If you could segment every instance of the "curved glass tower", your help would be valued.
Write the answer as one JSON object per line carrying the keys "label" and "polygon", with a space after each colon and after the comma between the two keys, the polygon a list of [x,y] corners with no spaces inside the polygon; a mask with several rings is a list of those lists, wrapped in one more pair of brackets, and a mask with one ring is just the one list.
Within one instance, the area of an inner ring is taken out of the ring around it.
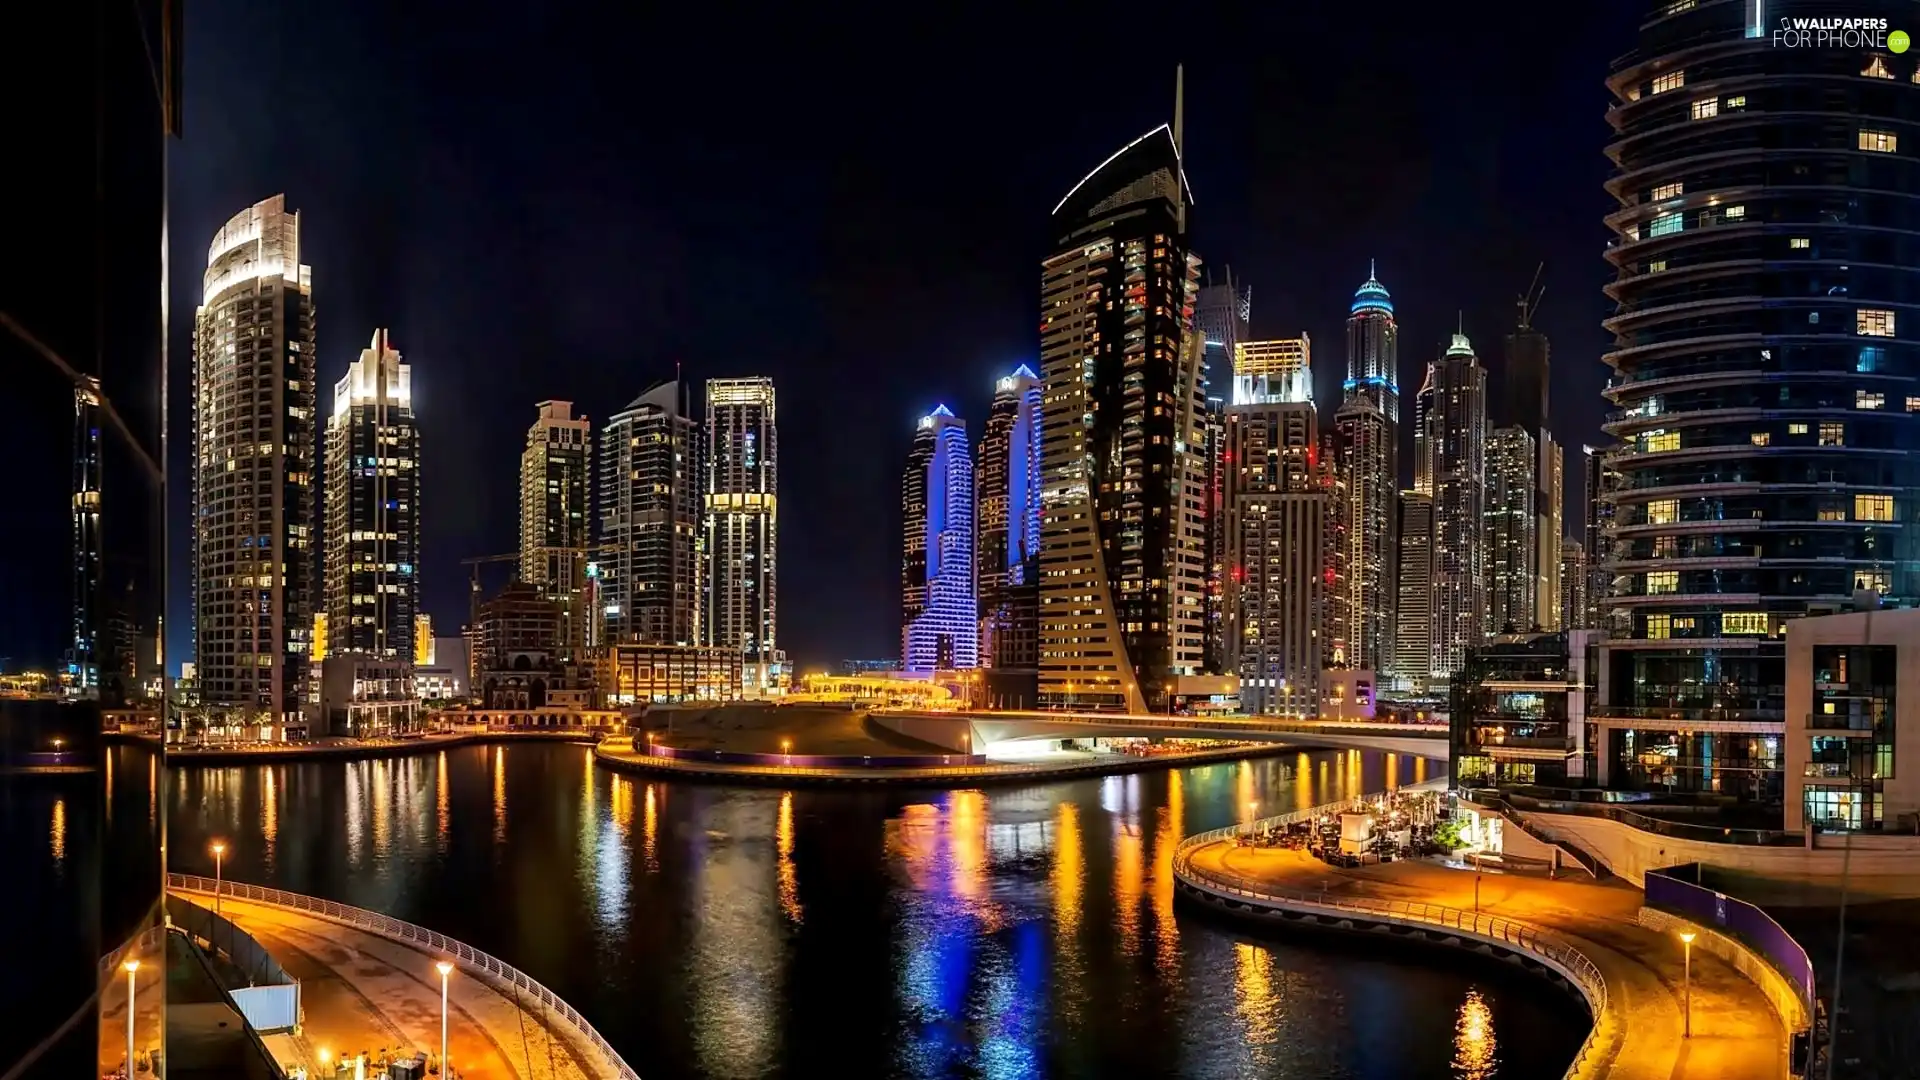
{"label": "curved glass tower", "polygon": [[920,674],[978,667],[978,634],[974,556],[974,470],[964,423],[942,404],[920,420],[902,484],[904,529],[902,669]]}
{"label": "curved glass tower", "polygon": [[[1608,259],[1614,266],[1609,433],[1619,441],[1606,452],[1600,559],[1610,584],[1600,604],[1610,636],[1599,701],[1599,775],[1614,786],[1707,790],[1771,799],[1780,794],[1786,621],[1810,612],[1837,611],[1868,599],[1908,605],[1920,591],[1913,529],[1920,468],[1910,451],[1920,443],[1920,232],[1920,60],[1873,49],[1777,46],[1771,34],[1786,18],[1832,14],[1816,2],[1777,0],[1771,3],[1659,5],[1611,76],[1615,210]],[[1904,22],[1913,4],[1864,0],[1844,14]]]}
{"label": "curved glass tower", "polygon": [[1336,553],[1343,565],[1348,627],[1346,655],[1332,658],[1350,668],[1383,671],[1393,662],[1397,566],[1399,406],[1397,372],[1397,330],[1392,299],[1370,268],[1369,279],[1356,291],[1347,326],[1347,367],[1343,400],[1335,416],[1340,460],[1345,476],[1345,551]]}

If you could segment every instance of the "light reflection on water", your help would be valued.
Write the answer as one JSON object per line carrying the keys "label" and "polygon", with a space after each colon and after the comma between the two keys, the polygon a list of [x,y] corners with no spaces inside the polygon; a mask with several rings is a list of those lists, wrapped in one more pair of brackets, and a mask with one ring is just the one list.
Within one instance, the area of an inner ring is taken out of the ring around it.
{"label": "light reflection on water", "polygon": [[[1385,756],[1321,752],[1066,783],[970,791],[787,791],[687,785],[607,773],[575,746],[472,747],[383,763],[289,765],[176,775],[176,868],[189,871],[212,831],[229,833],[228,874],[379,909],[448,933],[519,965],[583,1011],[645,1077],[956,1076],[1446,1077],[1493,1080],[1492,1021],[1502,1020],[1502,1075],[1558,1075],[1584,1031],[1578,1012],[1522,978],[1495,973],[1474,983],[1452,956],[1385,957],[1367,945],[1249,930],[1176,905],[1171,860],[1181,836],[1244,819],[1251,803],[1267,814],[1385,785]],[[1463,999],[1483,1009],[1487,1070],[1464,1072]],[[1400,783],[1421,775],[1417,759],[1399,758]]]}

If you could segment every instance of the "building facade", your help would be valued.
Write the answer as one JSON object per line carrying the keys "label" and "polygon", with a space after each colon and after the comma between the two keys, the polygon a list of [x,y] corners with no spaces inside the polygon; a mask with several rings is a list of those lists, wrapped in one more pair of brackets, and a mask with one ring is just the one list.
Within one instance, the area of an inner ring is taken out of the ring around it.
{"label": "building facade", "polygon": [[85,375],[74,389],[73,473],[71,507],[71,562],[73,601],[67,663],[68,685],[83,696],[97,694],[101,672],[101,631],[104,578],[104,559],[101,530],[101,486],[103,467],[100,425],[100,384],[97,377]]}
{"label": "building facade", "polygon": [[683,409],[678,379],[654,386],[608,419],[600,434],[596,511],[599,533],[595,562],[594,599],[604,632],[599,639],[607,644],[638,643],[692,646],[701,642],[704,593],[702,518],[704,473],[699,464],[699,429]]}
{"label": "building facade", "polygon": [[1238,677],[1241,707],[1250,713],[1314,717],[1320,704],[1324,649],[1321,637],[1325,611],[1325,539],[1328,496],[1318,477],[1319,435],[1316,410],[1309,394],[1298,401],[1271,395],[1265,400],[1238,401],[1227,409],[1228,498],[1230,671]]}
{"label": "building facade", "polygon": [[1345,474],[1345,578],[1348,633],[1345,666],[1363,670],[1385,670],[1394,648],[1394,609],[1397,598],[1397,534],[1399,414],[1397,328],[1391,296],[1370,270],[1370,277],[1355,294],[1347,324],[1347,377],[1343,384],[1344,399],[1335,415],[1340,464]]}
{"label": "building facade", "polygon": [[[1599,723],[1616,784],[1779,800],[1788,680],[1786,630],[1793,618],[1852,606],[1858,593],[1897,607],[1920,602],[1920,460],[1912,452],[1920,386],[1920,244],[1909,233],[1920,189],[1913,124],[1920,116],[1916,57],[1849,48],[1777,48],[1767,35],[1778,20],[1834,14],[1815,0],[1773,0],[1760,21],[1733,5],[1663,6],[1641,27],[1639,44],[1610,73],[1614,213],[1609,215],[1613,349],[1606,464],[1616,476],[1599,497],[1612,508],[1599,558],[1612,579],[1604,603],[1614,635],[1600,682]],[[1848,7],[1845,16],[1911,20],[1912,4],[1873,0]]]}
{"label": "building facade", "polygon": [[538,404],[539,415],[529,430],[520,465],[520,545],[519,580],[538,587],[559,606],[562,621],[561,650],[569,657],[584,653],[589,639],[589,623],[595,616],[588,610],[587,569],[590,551],[591,471],[591,424],[587,417],[574,417],[572,402],[546,401]]}
{"label": "building facade", "polygon": [[336,386],[325,434],[324,596],[327,656],[350,654],[414,662],[419,599],[420,524],[419,513],[419,438],[411,403],[410,366],[392,346],[387,330],[379,328]]}
{"label": "building facade", "polygon": [[1459,787],[1524,785],[1581,786],[1588,776],[1587,707],[1596,634],[1590,631],[1499,634],[1468,650],[1463,667],[1452,677],[1449,701],[1452,781]]}
{"label": "building facade", "polygon": [[1480,643],[1485,631],[1485,578],[1484,519],[1486,503],[1486,374],[1464,333],[1456,333],[1445,353],[1430,364],[1417,402],[1433,495],[1433,532],[1431,586],[1432,679],[1445,681],[1464,663],[1467,649]]}
{"label": "building facade", "polygon": [[1578,541],[1564,540],[1562,546],[1561,570],[1562,592],[1562,628],[1567,630],[1592,629],[1588,622],[1589,606],[1587,587],[1590,572],[1584,545]]}
{"label": "building facade", "polygon": [[902,668],[910,674],[977,668],[979,661],[979,622],[976,609],[974,530],[974,470],[964,422],[941,404],[919,422],[902,481],[903,537],[902,586]]}
{"label": "building facade", "polygon": [[195,663],[205,705],[245,710],[277,724],[299,719],[309,696],[317,548],[316,354],[311,269],[300,262],[299,216],[277,195],[235,215],[216,232],[209,249],[194,337],[192,502],[194,509],[192,541]]}
{"label": "building facade", "polygon": [[1221,386],[1234,371],[1238,344],[1250,340],[1251,289],[1249,284],[1235,278],[1231,266],[1223,267],[1222,280],[1215,281],[1210,270],[1206,283],[1200,286],[1195,295],[1195,324],[1204,341],[1204,361],[1210,386]]}
{"label": "building facade", "polygon": [[1430,492],[1411,490],[1401,492],[1398,509],[1401,547],[1398,563],[1398,589],[1394,661],[1390,670],[1399,684],[1409,690],[1425,689],[1432,674],[1433,664],[1432,606],[1433,500]]}
{"label": "building facade", "polygon": [[1041,472],[1041,383],[1031,368],[1023,365],[998,381],[979,447],[976,482],[976,565],[979,665],[990,670],[997,686],[990,692],[995,699],[1015,695],[1031,706],[1037,691]]}
{"label": "building facade", "polygon": [[1204,341],[1193,329],[1200,260],[1188,247],[1185,222],[1188,197],[1175,119],[1128,144],[1073,187],[1052,212],[1052,252],[1042,263],[1041,329],[1043,456],[1040,649],[1040,695],[1043,706],[1159,712],[1181,676],[1198,675],[1204,666],[1206,500],[1205,405]]}
{"label": "building facade", "polygon": [[1535,540],[1536,467],[1539,453],[1533,438],[1525,428],[1516,426],[1497,429],[1489,434],[1486,444],[1486,504],[1484,533],[1487,586],[1484,630],[1487,635],[1527,633],[1535,627],[1536,561],[1540,550]]}
{"label": "building facade", "polygon": [[719,647],[663,644],[613,644],[604,649],[597,685],[604,689],[607,707],[670,702],[720,702],[736,700],[743,696],[743,662],[739,650]]}
{"label": "building facade", "polygon": [[785,657],[777,645],[778,455],[776,396],[771,378],[710,379],[707,384],[705,521],[707,569],[705,643],[742,652],[746,693],[755,696],[778,691],[785,684]]}

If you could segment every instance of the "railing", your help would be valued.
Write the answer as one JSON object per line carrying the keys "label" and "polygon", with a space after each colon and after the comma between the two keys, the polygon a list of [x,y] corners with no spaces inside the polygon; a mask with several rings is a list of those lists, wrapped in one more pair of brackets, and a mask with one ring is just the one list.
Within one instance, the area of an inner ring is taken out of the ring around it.
{"label": "railing", "polygon": [[[1661,706],[1608,705],[1591,707],[1588,711],[1589,718],[1639,719],[1693,722],[1774,723],[1785,722],[1785,713],[1782,709],[1752,706]],[[1683,644],[1685,639],[1675,639]]]}
{"label": "railing", "polygon": [[1601,878],[1603,868],[1595,856],[1574,843],[1556,838],[1546,830],[1525,820],[1503,797],[1491,792],[1476,791],[1466,793],[1466,797],[1474,803],[1499,812],[1502,818],[1536,840],[1567,853],[1597,881]]}
{"label": "railing", "polygon": [[1771,966],[1794,986],[1808,1017],[1813,1016],[1816,987],[1813,964],[1804,947],[1759,907],[1706,886],[1702,878],[1702,864],[1691,863],[1650,870],[1646,875],[1646,905],[1678,915],[1706,925],[1718,926],[1758,950]]}
{"label": "railing", "polygon": [[1810,731],[1844,731],[1873,732],[1874,726],[1872,717],[1861,715],[1843,715],[1814,713],[1807,715],[1805,727]]}
{"label": "railing", "polygon": [[1637,829],[1669,837],[1707,843],[1753,846],[1805,846],[1804,834],[1786,831],[1691,824],[1667,820],[1628,810],[1618,804],[1604,803],[1540,800],[1518,795],[1506,797],[1512,807],[1519,810],[1543,813],[1559,813],[1587,817],[1607,818]]}
{"label": "railing", "polygon": [[1240,731],[1279,734],[1333,734],[1366,736],[1445,739],[1450,731],[1449,725],[1425,723],[1390,723],[1359,721],[1269,720],[1247,717],[1153,717],[1119,713],[1031,712],[970,714],[966,718],[981,722],[1027,720],[1104,727],[1142,727],[1178,730]]}
{"label": "railing", "polygon": [[[883,755],[852,758],[847,766],[832,767],[784,763],[784,755],[758,755],[763,758],[783,759],[781,764],[730,764],[727,758],[714,756],[716,751],[682,751],[670,757],[656,744],[650,750],[644,742],[629,749],[626,737],[616,736],[603,741],[596,751],[605,761],[694,773],[723,769],[730,775],[743,776],[842,779],[887,775],[884,770],[900,768],[900,759]],[[1110,753],[1087,759],[944,765],[910,766],[910,779],[990,779],[1002,777],[1042,777],[1060,774],[1113,772],[1122,768],[1185,767],[1260,752],[1260,748],[1242,744],[1159,756],[1138,756]],[[950,757],[968,761],[968,754],[953,753]],[[796,761],[804,760],[803,755],[793,755]]]}
{"label": "railing", "polygon": [[[583,1016],[551,991],[525,973],[484,952],[420,926],[360,908],[295,893],[227,880],[221,886],[224,897],[298,910],[394,940],[420,945],[431,952],[442,954],[532,997],[566,1022],[620,1080],[638,1080],[637,1074]],[[168,889],[212,894],[217,882],[199,875],[167,874]]]}
{"label": "railing", "polygon": [[[1565,1074],[1568,1078],[1584,1076],[1589,1066],[1597,1067],[1610,1059],[1618,1046],[1613,1026],[1606,1023],[1609,997],[1604,979],[1596,964],[1565,942],[1530,925],[1508,919],[1426,903],[1342,897],[1279,889],[1234,875],[1197,871],[1191,859],[1198,848],[1260,830],[1296,823],[1353,806],[1357,800],[1348,800],[1188,836],[1176,850],[1173,861],[1175,877],[1195,889],[1307,913],[1368,917],[1400,924],[1441,928],[1527,954],[1566,977],[1587,1000],[1595,1022]],[[1401,789],[1405,791],[1444,787],[1443,780]]]}

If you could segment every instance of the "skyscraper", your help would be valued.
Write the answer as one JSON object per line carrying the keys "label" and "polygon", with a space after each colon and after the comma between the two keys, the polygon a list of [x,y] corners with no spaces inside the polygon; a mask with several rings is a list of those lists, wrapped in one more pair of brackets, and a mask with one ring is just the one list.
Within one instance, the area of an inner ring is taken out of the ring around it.
{"label": "skyscraper", "polygon": [[964,423],[942,404],[920,419],[903,478],[902,667],[918,674],[978,667],[978,622],[976,604],[974,553],[974,471]]}
{"label": "skyscraper", "polygon": [[520,467],[520,580],[536,586],[561,607],[561,645],[568,658],[578,659],[589,641],[588,622],[595,616],[587,610],[587,582],[591,497],[591,425],[588,417],[573,418],[571,401],[545,401],[538,404],[539,416],[530,428]]}
{"label": "skyscraper", "polygon": [[192,478],[195,648],[196,672],[205,704],[239,708],[274,723],[297,719],[309,695],[316,570],[316,359],[310,268],[300,262],[299,214],[287,211],[278,194],[235,215],[217,231],[210,246],[195,327]]}
{"label": "skyscraper", "polygon": [[1215,675],[1226,670],[1229,651],[1227,640],[1227,555],[1229,546],[1226,503],[1228,476],[1226,457],[1226,403],[1219,397],[1207,396],[1203,416],[1203,441],[1199,450],[1204,464],[1203,533],[1204,570],[1203,591],[1203,639],[1201,671]]}
{"label": "skyscraper", "polygon": [[99,639],[104,569],[101,530],[101,483],[103,467],[100,425],[100,385],[98,377],[84,375],[74,390],[74,424],[72,502],[72,571],[73,605],[67,670],[72,686],[83,693],[98,691],[102,658]]}
{"label": "skyscraper", "polygon": [[1495,429],[1486,440],[1486,497],[1484,543],[1487,584],[1484,631],[1488,635],[1530,632],[1535,622],[1536,573],[1534,567],[1540,549],[1535,540],[1536,468],[1539,456],[1534,439],[1524,427],[1514,426]]}
{"label": "skyscraper", "polygon": [[1349,643],[1352,623],[1350,604],[1352,596],[1347,586],[1348,532],[1346,516],[1351,507],[1347,495],[1347,474],[1339,458],[1339,442],[1335,433],[1323,433],[1321,437],[1318,476],[1321,490],[1327,494],[1325,539],[1323,545],[1324,586],[1323,591],[1322,656],[1324,669],[1336,669],[1348,667]]}
{"label": "skyscraper", "polygon": [[[1817,0],[1772,0],[1758,5],[1662,5],[1641,26],[1638,44],[1610,73],[1614,213],[1609,214],[1613,349],[1606,465],[1618,473],[1599,495],[1614,511],[1603,529],[1611,639],[1601,657],[1598,766],[1606,783],[1780,799],[1787,707],[1786,622],[1799,616],[1877,602],[1908,606],[1920,600],[1920,458],[1913,453],[1920,371],[1913,298],[1920,266],[1902,247],[1920,183],[1914,152],[1915,57],[1878,50],[1776,47],[1767,35],[1785,19],[1836,14]],[[1841,775],[1806,784],[1804,810],[1809,821],[1839,816],[1873,827],[1883,777],[1914,766],[1898,760],[1890,723],[1851,733],[1863,745]],[[1839,14],[1911,27],[1912,3],[1864,0]]]}
{"label": "skyscraper", "polygon": [[1431,594],[1432,678],[1447,679],[1464,663],[1466,650],[1483,640],[1485,595],[1484,516],[1486,504],[1486,374],[1464,333],[1456,333],[1444,354],[1430,364],[1417,402],[1433,491],[1433,533]]}
{"label": "skyscraper", "polygon": [[608,644],[700,644],[703,581],[701,521],[705,478],[699,463],[698,431],[694,421],[682,411],[680,381],[658,383],[608,419],[600,434],[596,513],[599,529],[596,600]]}
{"label": "skyscraper", "polygon": [[1179,676],[1198,674],[1204,666],[1205,516],[1205,399],[1204,348],[1192,325],[1201,260],[1188,249],[1185,223],[1188,192],[1180,155],[1179,109],[1174,124],[1156,128],[1122,148],[1071,189],[1052,212],[1052,252],[1042,264],[1043,490],[1040,692],[1044,704],[1159,712]]}
{"label": "skyscraper", "polygon": [[324,592],[326,653],[413,660],[419,601],[420,525],[419,510],[419,436],[412,409],[410,367],[391,345],[387,329],[376,329],[370,343],[335,386],[325,437]]}
{"label": "skyscraper", "polygon": [[1583,482],[1583,542],[1587,564],[1584,628],[1611,631],[1610,620],[1604,602],[1610,591],[1611,573],[1607,568],[1608,541],[1606,537],[1613,517],[1613,504],[1610,498],[1612,470],[1603,451],[1593,446],[1583,446],[1584,477]]}
{"label": "skyscraper", "polygon": [[1247,282],[1236,280],[1230,266],[1224,268],[1223,279],[1216,283],[1209,272],[1207,283],[1199,287],[1196,296],[1194,319],[1197,330],[1204,338],[1204,361],[1210,386],[1221,386],[1235,369],[1238,344],[1251,339],[1250,324],[1251,289]]}
{"label": "skyscraper", "polygon": [[707,384],[706,439],[706,503],[707,605],[704,629],[709,644],[743,651],[743,676],[747,693],[758,695],[780,690],[786,659],[777,646],[778,449],[775,387],[769,377],[710,379]]}
{"label": "skyscraper", "polygon": [[[1227,513],[1229,552],[1229,666],[1239,679],[1241,705],[1249,712],[1310,716],[1317,712],[1324,655],[1326,513],[1329,499],[1319,474],[1320,440],[1303,337],[1296,342],[1242,343],[1237,349],[1234,373],[1235,401],[1226,411]],[[1299,345],[1298,351],[1268,346]],[[1297,365],[1278,360],[1290,355]]]}
{"label": "skyscraper", "polygon": [[1340,462],[1346,477],[1346,580],[1349,633],[1346,666],[1366,670],[1383,670],[1393,654],[1396,581],[1399,412],[1397,334],[1392,298],[1370,270],[1370,276],[1354,296],[1347,326],[1347,377],[1343,384],[1344,399],[1335,416]]}
{"label": "skyscraper", "polygon": [[1562,628],[1568,630],[1591,629],[1587,624],[1589,612],[1587,589],[1589,570],[1584,546],[1579,541],[1567,540],[1562,544],[1562,560],[1561,579],[1563,583],[1562,604]]}
{"label": "skyscraper", "polygon": [[[1523,633],[1534,625],[1547,632],[1560,629],[1562,587],[1560,546],[1564,527],[1564,451],[1550,428],[1550,340],[1532,324],[1532,314],[1542,292],[1532,288],[1517,300],[1518,315],[1515,327],[1505,338],[1499,409],[1490,411],[1489,427],[1526,432],[1534,447],[1533,460],[1528,467],[1534,489],[1529,499],[1534,518],[1526,530],[1534,546],[1524,556],[1525,571],[1532,580],[1526,591],[1532,610],[1490,625],[1490,632],[1498,632],[1509,620]],[[1505,505],[1514,505],[1518,494],[1507,495]]]}
{"label": "skyscraper", "polygon": [[975,513],[980,665],[992,671],[988,700],[1007,699],[1025,707],[1034,704],[1037,685],[1041,474],[1041,388],[1037,374],[1023,365],[998,381],[979,447]]}
{"label": "skyscraper", "polygon": [[1398,562],[1398,588],[1394,662],[1390,670],[1401,683],[1412,689],[1425,688],[1431,678],[1433,665],[1432,607],[1433,499],[1430,492],[1410,490],[1401,492],[1398,509],[1401,546]]}
{"label": "skyscraper", "polygon": [[1534,595],[1535,601],[1534,622],[1544,631],[1553,632],[1564,628],[1561,620],[1563,597],[1561,547],[1564,541],[1564,450],[1550,430],[1543,430],[1539,437],[1536,476],[1534,536],[1536,550],[1533,562],[1535,573]]}

